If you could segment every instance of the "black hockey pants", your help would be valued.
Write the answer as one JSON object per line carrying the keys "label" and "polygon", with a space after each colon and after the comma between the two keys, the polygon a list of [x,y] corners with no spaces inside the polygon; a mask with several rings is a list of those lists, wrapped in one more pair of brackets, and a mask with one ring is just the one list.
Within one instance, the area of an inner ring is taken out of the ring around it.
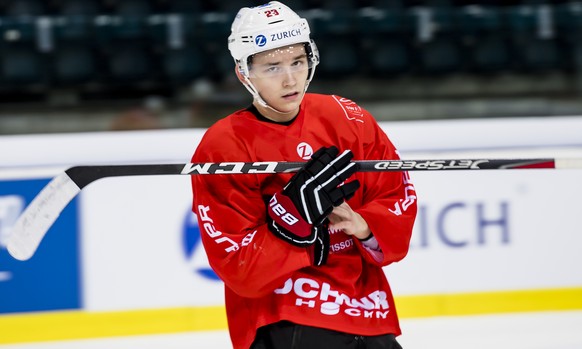
{"label": "black hockey pants", "polygon": [[251,346],[251,349],[356,349],[403,349],[396,340],[394,335],[389,334],[377,336],[362,336],[350,334],[309,326],[299,325],[286,321],[283,321],[265,326],[258,329],[255,340]]}

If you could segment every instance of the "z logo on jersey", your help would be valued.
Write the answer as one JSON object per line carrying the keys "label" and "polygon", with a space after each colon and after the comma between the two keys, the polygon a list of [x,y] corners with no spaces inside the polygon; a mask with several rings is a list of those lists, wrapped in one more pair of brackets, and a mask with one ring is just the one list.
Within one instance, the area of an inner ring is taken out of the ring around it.
{"label": "z logo on jersey", "polygon": [[298,144],[296,149],[297,153],[301,159],[305,160],[309,160],[313,154],[313,149],[309,144],[305,142],[302,142]]}

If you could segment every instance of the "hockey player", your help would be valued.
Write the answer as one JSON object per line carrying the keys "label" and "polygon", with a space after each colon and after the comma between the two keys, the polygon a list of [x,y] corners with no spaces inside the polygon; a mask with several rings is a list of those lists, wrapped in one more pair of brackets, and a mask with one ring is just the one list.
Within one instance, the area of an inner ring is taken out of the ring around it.
{"label": "hockey player", "polygon": [[392,294],[382,267],[401,260],[407,253],[416,211],[416,194],[406,172],[361,173],[352,160],[381,159],[399,159],[396,149],[368,112],[349,99],[333,95],[305,94],[319,60],[318,48],[311,39],[308,22],[283,4],[273,1],[261,6],[241,9],[234,20],[228,46],[235,61],[235,74],[253,96],[253,104],[228,116],[208,129],[193,155],[192,162],[259,161],[307,161],[297,174],[259,174],[192,176],[193,210],[198,216],[204,246],[211,266],[225,284],[225,300],[229,331],[234,348],[401,348],[395,338],[401,333]]}

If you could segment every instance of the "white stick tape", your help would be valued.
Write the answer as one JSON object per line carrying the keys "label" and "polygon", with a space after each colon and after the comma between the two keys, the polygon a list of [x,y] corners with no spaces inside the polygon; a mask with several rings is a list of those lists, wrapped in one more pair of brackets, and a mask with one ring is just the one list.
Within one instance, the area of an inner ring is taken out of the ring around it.
{"label": "white stick tape", "polygon": [[66,173],[62,173],[50,181],[28,206],[16,222],[8,238],[7,248],[10,254],[15,258],[19,260],[27,260],[33,255],[44,236],[63,210],[74,197],[80,192],[80,188],[72,181]]}

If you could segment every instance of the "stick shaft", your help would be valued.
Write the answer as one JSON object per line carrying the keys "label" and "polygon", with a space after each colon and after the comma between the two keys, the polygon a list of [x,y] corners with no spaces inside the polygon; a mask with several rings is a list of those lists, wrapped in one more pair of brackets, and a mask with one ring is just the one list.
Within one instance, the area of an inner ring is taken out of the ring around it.
{"label": "stick shaft", "polygon": [[[73,181],[81,188],[100,178],[119,176],[152,175],[193,175],[216,174],[266,174],[295,172],[303,166],[303,162],[276,162],[233,162],[211,163],[161,164],[100,166],[79,166],[70,168],[66,172]],[[582,168],[582,160],[574,159],[569,160],[549,158],[540,158],[536,159],[447,159],[425,160],[376,160],[354,161],[359,165],[358,172],[424,171],[463,170],[526,169]]]}
{"label": "stick shaft", "polygon": [[[267,174],[296,172],[303,166],[303,162],[223,162],[218,163],[154,164],[138,165],[82,166],[71,167],[47,184],[28,206],[15,223],[7,245],[9,253],[16,259],[25,260],[31,258],[44,236],[70,201],[72,201],[85,186],[101,178],[121,176],[164,175],[252,174]],[[523,169],[582,169],[582,159],[563,159],[542,158],[538,159],[457,159],[435,160],[378,160],[356,161],[360,172],[428,171],[474,170]]]}

